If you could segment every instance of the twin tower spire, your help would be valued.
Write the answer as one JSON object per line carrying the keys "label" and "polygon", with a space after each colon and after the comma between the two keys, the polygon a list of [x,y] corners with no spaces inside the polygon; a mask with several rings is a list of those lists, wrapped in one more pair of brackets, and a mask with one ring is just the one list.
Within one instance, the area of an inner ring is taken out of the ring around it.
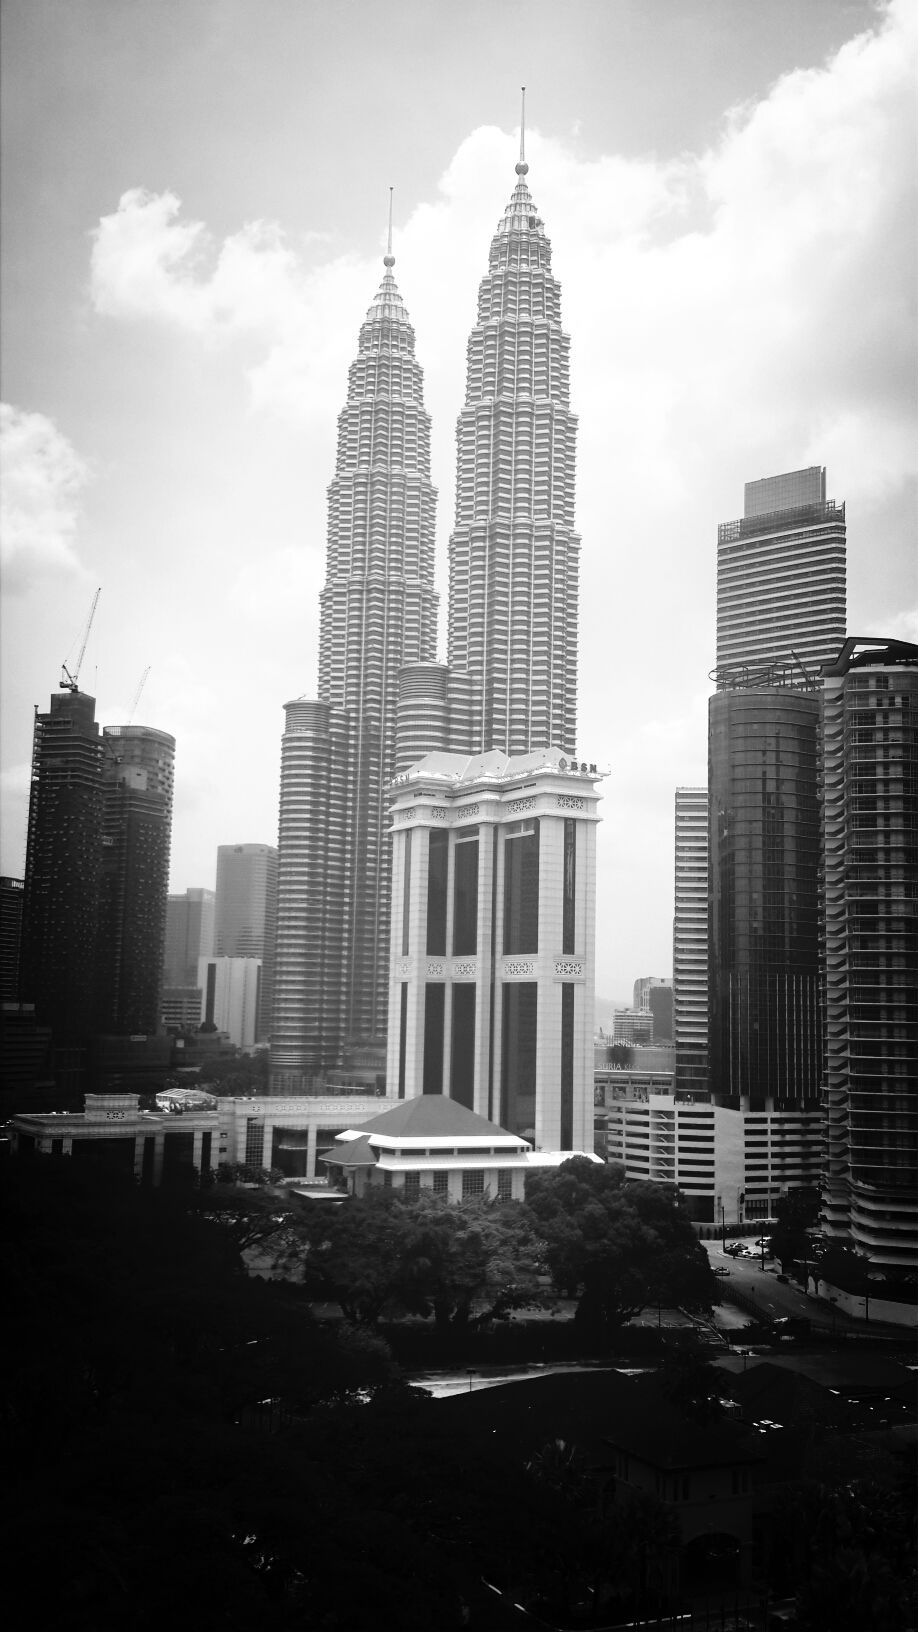
{"label": "twin tower spire", "polygon": [[577,624],[580,540],[574,529],[575,418],[569,406],[569,340],[561,327],[560,290],[551,270],[551,247],[528,188],[524,140],[525,91],[515,188],[493,237],[468,346],[466,396],[458,421],[455,522],[450,536],[447,664],[436,662],[437,596],[434,589],[436,492],[430,481],[430,428],[412,326],[393,274],[391,189],[384,276],[362,326],[338,428],[336,467],[328,492],[327,567],[320,603],[318,697],[287,703],[281,774],[278,903],[271,1058],[272,1091],[293,1094],[336,1079],[352,1082],[385,1058],[391,913],[387,789],[394,776],[428,752],[524,754],[551,745],[572,754],[576,746]]}

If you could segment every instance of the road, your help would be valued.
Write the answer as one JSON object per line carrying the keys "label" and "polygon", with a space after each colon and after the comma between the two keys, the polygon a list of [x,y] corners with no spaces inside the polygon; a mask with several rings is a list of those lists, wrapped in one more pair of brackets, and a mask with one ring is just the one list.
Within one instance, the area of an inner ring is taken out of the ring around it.
{"label": "road", "polygon": [[735,1258],[724,1252],[720,1241],[705,1241],[712,1269],[728,1269],[729,1275],[722,1278],[725,1296],[732,1286],[753,1299],[765,1316],[772,1319],[787,1316],[806,1316],[815,1324],[832,1328],[834,1318],[840,1327],[861,1324],[849,1320],[839,1311],[835,1317],[827,1304],[802,1291],[793,1281],[785,1284],[777,1280],[781,1264],[766,1255],[764,1271],[760,1252],[755,1258]]}

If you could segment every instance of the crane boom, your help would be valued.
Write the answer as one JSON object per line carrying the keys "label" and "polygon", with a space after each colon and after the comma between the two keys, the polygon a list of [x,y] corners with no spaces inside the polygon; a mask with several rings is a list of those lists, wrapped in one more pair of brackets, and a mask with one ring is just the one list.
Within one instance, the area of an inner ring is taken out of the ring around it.
{"label": "crane boom", "polygon": [[96,590],[85,627],[76,663],[72,672],[63,663],[59,689],[67,689],[74,693],[78,691],[78,677],[87,645],[98,602],[101,592],[101,585]]}
{"label": "crane boom", "polygon": [[133,721],[136,710],[147,679],[150,672],[151,667],[149,664],[144,671],[136,690],[130,709],[126,723],[130,725]]}

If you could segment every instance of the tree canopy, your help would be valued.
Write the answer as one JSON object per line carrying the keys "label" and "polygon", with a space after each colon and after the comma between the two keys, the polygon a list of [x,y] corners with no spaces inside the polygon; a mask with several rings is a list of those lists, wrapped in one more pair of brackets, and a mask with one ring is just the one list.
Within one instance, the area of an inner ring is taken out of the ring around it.
{"label": "tree canopy", "polygon": [[660,1303],[699,1308],[711,1306],[715,1285],[707,1258],[676,1189],[626,1179],[622,1167],[597,1164],[583,1157],[573,1157],[556,1168],[533,1173],[527,1181],[526,1202],[536,1229],[546,1243],[547,1262],[557,1288],[579,1299],[577,1318],[596,1334],[612,1333],[648,1305]]}
{"label": "tree canopy", "polygon": [[349,1320],[372,1324],[384,1314],[434,1315],[438,1325],[465,1325],[471,1319],[486,1320],[503,1317],[510,1309],[535,1301],[540,1296],[537,1275],[540,1244],[521,1205],[478,1200],[453,1203],[427,1192],[407,1202],[390,1190],[371,1189],[362,1197],[351,1197],[331,1211],[315,1208],[306,1220],[307,1270],[341,1306]]}

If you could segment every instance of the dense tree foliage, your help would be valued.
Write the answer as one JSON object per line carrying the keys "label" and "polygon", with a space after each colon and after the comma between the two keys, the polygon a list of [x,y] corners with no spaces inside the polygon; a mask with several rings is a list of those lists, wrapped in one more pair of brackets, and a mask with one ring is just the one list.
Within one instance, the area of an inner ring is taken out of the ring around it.
{"label": "dense tree foliage", "polygon": [[536,1229],[546,1242],[547,1261],[557,1288],[579,1299],[577,1318],[596,1335],[611,1334],[648,1305],[664,1304],[698,1308],[711,1306],[715,1288],[708,1260],[676,1191],[649,1183],[626,1181],[621,1167],[595,1164],[583,1157],[573,1157],[556,1168],[534,1173],[527,1181],[526,1201]]}
{"label": "dense tree foliage", "polygon": [[771,1251],[785,1266],[797,1260],[812,1260],[813,1254],[807,1232],[815,1226],[819,1217],[820,1197],[818,1191],[810,1187],[789,1191],[778,1199],[775,1205],[776,1224],[771,1233]]}
{"label": "dense tree foliage", "polygon": [[518,1204],[479,1200],[453,1203],[427,1192],[407,1203],[391,1190],[371,1189],[361,1198],[352,1197],[332,1210],[315,1207],[307,1219],[308,1271],[341,1306],[350,1320],[371,1324],[384,1315],[433,1315],[438,1325],[466,1325],[470,1319],[491,1320],[539,1298],[537,1271],[540,1247],[524,1209]]}
{"label": "dense tree foliage", "polygon": [[[530,1480],[522,1465],[498,1467],[470,1444],[466,1427],[400,1385],[387,1350],[367,1327],[317,1328],[299,1291],[251,1280],[238,1267],[243,1232],[259,1227],[257,1209],[242,1203],[235,1221],[209,1216],[212,1195],[146,1191],[94,1164],[39,1157],[7,1164],[2,1225],[6,1266],[4,1360],[5,1538],[20,1590],[5,1601],[6,1625],[153,1631],[167,1618],[210,1628],[418,1629],[461,1627],[477,1593],[474,1625],[494,1627],[481,1575],[530,1590],[576,1555],[576,1533],[555,1497]],[[465,1288],[448,1281],[454,1308],[477,1286],[472,1223],[462,1226]]]}
{"label": "dense tree foliage", "polygon": [[903,1457],[900,1480],[891,1486],[853,1478],[839,1484],[806,1482],[789,1489],[785,1503],[775,1516],[775,1571],[786,1590],[796,1591],[798,1624],[803,1632],[900,1632],[918,1623],[918,1568],[915,1553],[915,1467],[913,1453],[909,1461]]}

